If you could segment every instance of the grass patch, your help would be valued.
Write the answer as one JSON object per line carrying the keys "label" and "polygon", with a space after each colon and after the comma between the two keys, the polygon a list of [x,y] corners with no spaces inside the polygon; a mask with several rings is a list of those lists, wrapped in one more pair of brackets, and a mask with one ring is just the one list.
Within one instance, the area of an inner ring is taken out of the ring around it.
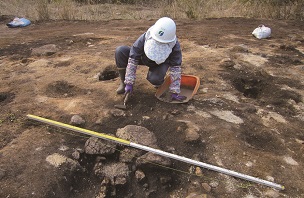
{"label": "grass patch", "polygon": [[291,19],[304,20],[304,0],[285,1],[281,0],[219,0],[215,1],[211,0],[165,0],[112,0],[10,0],[10,1],[0,1],[0,15],[9,15],[28,18],[33,21],[58,20],[100,20],[123,19],[155,19],[164,16],[169,16],[176,19],[197,19],[210,18],[233,17],[271,18],[274,19]]}

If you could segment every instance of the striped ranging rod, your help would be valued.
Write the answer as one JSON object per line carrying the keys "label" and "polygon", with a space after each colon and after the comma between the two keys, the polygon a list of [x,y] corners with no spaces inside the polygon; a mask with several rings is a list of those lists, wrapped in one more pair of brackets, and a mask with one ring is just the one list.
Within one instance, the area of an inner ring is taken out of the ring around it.
{"label": "striped ranging rod", "polygon": [[157,149],[142,145],[123,139],[112,136],[102,133],[100,133],[89,130],[74,126],[66,124],[52,120],[29,114],[26,116],[30,119],[45,123],[51,125],[67,129],[76,132],[99,138],[106,140],[114,141],[114,142],[122,144],[135,148],[150,152],[166,157],[180,161],[197,166],[211,170],[228,175],[238,178],[264,185],[270,187],[280,190],[284,190],[286,188],[282,185],[278,184],[265,180],[251,176],[240,173],[230,170],[212,165],[181,156],[173,154]]}

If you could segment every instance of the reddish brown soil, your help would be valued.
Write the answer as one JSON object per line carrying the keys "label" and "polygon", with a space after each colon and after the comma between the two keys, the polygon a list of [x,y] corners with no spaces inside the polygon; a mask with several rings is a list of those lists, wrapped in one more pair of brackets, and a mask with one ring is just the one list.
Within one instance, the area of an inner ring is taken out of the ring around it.
{"label": "reddish brown soil", "polygon": [[[198,76],[201,81],[201,87],[192,100],[185,104],[172,104],[159,101],[154,95],[156,89],[145,80],[147,70],[144,66],[139,68],[134,93],[128,104],[125,117],[115,117],[110,113],[115,104],[122,104],[122,97],[115,94],[119,82],[117,78],[101,81],[93,77],[107,68],[115,67],[114,56],[115,48],[120,45],[130,45],[155,21],[135,20],[115,20],[94,22],[76,21],[58,21],[42,23],[34,23],[28,27],[11,29],[6,27],[8,19],[3,16],[0,20],[0,110],[0,197],[95,197],[99,190],[100,180],[91,172],[90,165],[92,161],[87,155],[80,164],[87,168],[86,172],[73,175],[55,168],[46,162],[46,156],[58,152],[70,158],[74,148],[82,148],[87,138],[69,134],[63,130],[28,120],[25,115],[34,114],[68,124],[73,114],[80,114],[86,121],[84,128],[115,135],[116,130],[130,124],[144,126],[156,134],[160,148],[167,151],[169,147],[174,147],[177,154],[191,158],[198,153],[201,161],[264,179],[270,176],[274,178],[274,182],[284,185],[286,190],[277,192],[268,187],[221,175],[215,172],[203,169],[204,177],[189,176],[188,174],[157,167],[146,168],[147,177],[153,177],[150,187],[159,185],[157,180],[159,175],[170,175],[174,180],[171,187],[163,189],[158,187],[153,197],[186,197],[190,192],[190,182],[196,180],[203,182],[217,181],[220,185],[205,194],[209,197],[267,197],[271,193],[276,193],[282,197],[304,197],[304,158],[303,154],[304,130],[304,107],[303,103],[304,89],[304,21],[261,20],[238,18],[207,19],[199,21],[185,20],[177,20],[177,31],[183,52],[183,73]],[[200,141],[187,144],[182,130],[186,125],[178,120],[190,121],[200,127]],[[143,197],[144,193],[133,182],[117,191],[117,197]],[[270,39],[258,40],[250,34],[261,23],[272,28],[272,35]],[[58,51],[50,54],[36,55],[32,53],[34,49],[49,44],[55,44]],[[218,117],[215,112],[230,112],[242,119],[244,123],[235,123],[227,118]],[[174,161],[174,168],[188,172],[189,165]],[[66,151],[58,150],[63,144],[70,149]],[[142,116],[149,116],[148,121]],[[293,159],[292,163],[285,159]]]}

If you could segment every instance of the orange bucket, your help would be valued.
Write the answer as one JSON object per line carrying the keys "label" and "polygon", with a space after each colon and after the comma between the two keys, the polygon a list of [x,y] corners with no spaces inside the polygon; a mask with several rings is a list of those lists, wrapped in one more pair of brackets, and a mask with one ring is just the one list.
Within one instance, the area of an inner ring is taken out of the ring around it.
{"label": "orange bucket", "polygon": [[169,88],[171,81],[170,76],[166,76],[164,83],[158,88],[155,94],[156,97],[160,100],[165,102],[174,103],[185,103],[189,101],[197,92],[200,85],[200,81],[198,77],[191,75],[183,75],[182,73],[181,78],[181,85],[180,89],[181,89],[180,95],[186,96],[187,98],[183,101],[171,101],[170,97]]}

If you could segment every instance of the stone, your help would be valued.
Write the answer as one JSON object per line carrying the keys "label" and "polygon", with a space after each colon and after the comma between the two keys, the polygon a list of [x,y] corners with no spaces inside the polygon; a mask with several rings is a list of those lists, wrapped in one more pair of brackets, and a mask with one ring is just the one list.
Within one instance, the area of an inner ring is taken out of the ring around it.
{"label": "stone", "polygon": [[274,182],[274,178],[271,176],[266,176],[266,179],[271,182]]}
{"label": "stone", "polygon": [[149,120],[151,118],[148,116],[143,116],[142,119],[145,120]]}
{"label": "stone", "polygon": [[266,197],[275,198],[276,198],[280,197],[280,193],[278,191],[270,189],[271,190],[267,190],[267,191],[263,193]]}
{"label": "stone", "polygon": [[95,137],[91,137],[86,141],[85,146],[85,153],[90,154],[97,154],[108,155],[113,154],[116,150],[116,143],[104,140]]}
{"label": "stone", "polygon": [[220,62],[220,66],[222,67],[229,68],[234,66],[236,64],[229,58],[224,58],[226,59],[222,59]]}
{"label": "stone", "polygon": [[200,137],[199,133],[200,129],[198,126],[191,122],[186,122],[187,126],[187,129],[185,131],[185,142],[193,142],[198,141]]}
{"label": "stone", "polygon": [[198,140],[199,140],[200,136],[197,130],[193,128],[188,128],[185,132],[185,142],[194,142]]}
{"label": "stone", "polygon": [[212,181],[208,184],[213,188],[215,188],[219,186],[219,183],[216,181]]}
{"label": "stone", "polygon": [[295,161],[292,157],[288,156],[284,156],[284,158],[283,158],[286,163],[290,165],[297,166],[299,165],[298,162]]}
{"label": "stone", "polygon": [[124,163],[119,162],[117,163],[110,163],[106,164],[100,163],[95,164],[94,169],[93,167],[94,172],[97,176],[107,178],[110,180],[112,185],[118,185],[125,184],[129,175],[130,171],[128,165]]}
{"label": "stone", "polygon": [[243,119],[242,119],[239,117],[233,114],[233,112],[229,111],[213,110],[209,112],[211,113],[211,114],[221,119],[231,123],[240,124],[244,123]]}
{"label": "stone", "polygon": [[55,153],[46,157],[46,161],[53,166],[57,168],[59,168],[63,165],[66,165],[65,168],[72,171],[79,169],[81,169],[81,167],[79,163],[78,162],[67,157],[57,153]]}
{"label": "stone", "polygon": [[240,45],[232,47],[231,51],[234,52],[244,53],[248,53],[249,51],[248,46],[247,46],[243,44]]}
{"label": "stone", "polygon": [[171,160],[169,158],[163,157],[159,155],[152,153],[149,152],[144,155],[138,158],[137,157],[136,164],[137,166],[151,164],[158,164],[164,166],[171,166],[172,164]]}
{"label": "stone", "polygon": [[116,136],[122,139],[125,139],[130,141],[136,143],[154,148],[158,148],[157,144],[157,140],[155,134],[151,132],[146,128],[141,126],[133,125],[128,125],[123,128],[119,128],[116,133]]}
{"label": "stone", "polygon": [[195,166],[192,166],[192,164],[189,168],[189,173],[191,174],[195,174]]}
{"label": "stone", "polygon": [[71,58],[69,57],[65,58],[63,58],[59,59],[57,63],[56,62],[55,67],[65,67],[71,65]]}
{"label": "stone", "polygon": [[144,154],[144,151],[138,149],[128,148],[124,148],[119,154],[119,161],[122,162],[128,163],[132,162],[134,158],[140,156]]}
{"label": "stone", "polygon": [[254,164],[250,161],[248,161],[248,163],[247,161],[245,165],[248,167],[252,167],[253,165]]}
{"label": "stone", "polygon": [[202,183],[202,185],[203,189],[207,192],[210,192],[211,190],[211,186],[208,186],[210,185],[206,183]]}
{"label": "stone", "polygon": [[111,115],[115,117],[125,117],[126,115],[126,114],[123,110],[117,109],[113,109],[111,110],[110,111]]}
{"label": "stone", "polygon": [[76,160],[79,160],[80,158],[80,152],[76,150],[72,153],[72,157]]}
{"label": "stone", "polygon": [[115,177],[114,180],[114,185],[123,185],[127,183],[127,178],[123,176],[119,176],[121,177]]}
{"label": "stone", "polygon": [[203,176],[202,169],[200,167],[196,167],[195,170],[195,175],[199,176]]}
{"label": "stone", "polygon": [[99,194],[95,197],[98,198],[106,198],[107,191],[107,187],[105,186],[101,186],[99,192]]}
{"label": "stone", "polygon": [[98,198],[106,198],[107,193],[108,189],[108,188],[110,181],[108,178],[104,178],[104,179],[101,184],[101,186],[99,192],[99,194],[95,197]]}
{"label": "stone", "polygon": [[73,115],[70,121],[70,124],[77,126],[81,126],[81,125],[85,124],[85,121],[81,116],[77,115]]}
{"label": "stone", "polygon": [[166,151],[173,154],[177,154],[176,149],[174,147],[170,146],[166,146]]}
{"label": "stone", "polygon": [[138,182],[144,181],[142,180],[146,177],[143,171],[139,170],[138,169],[135,173],[135,177]]}
{"label": "stone", "polygon": [[35,55],[38,56],[45,56],[43,55],[49,56],[54,54],[59,51],[58,47],[54,44],[48,44],[37,48],[33,48],[31,54],[35,56]]}

